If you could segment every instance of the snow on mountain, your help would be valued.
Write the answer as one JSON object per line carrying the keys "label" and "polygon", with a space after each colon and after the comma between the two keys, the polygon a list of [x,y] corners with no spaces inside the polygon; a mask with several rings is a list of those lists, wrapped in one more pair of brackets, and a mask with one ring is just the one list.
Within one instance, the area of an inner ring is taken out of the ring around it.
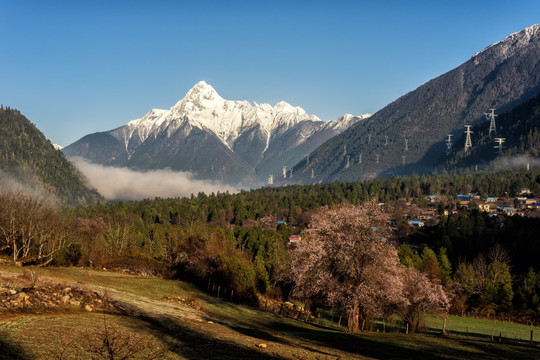
{"label": "snow on mountain", "polygon": [[112,166],[125,166],[137,169],[153,169],[168,168],[181,171],[189,171],[199,178],[218,180],[228,183],[249,183],[259,186],[261,180],[265,181],[267,174],[277,173],[285,166],[290,167],[327,140],[363,119],[367,118],[369,114],[355,116],[348,114],[332,121],[324,122],[314,115],[308,115],[305,110],[282,101],[274,105],[227,100],[221,97],[213,87],[202,81],[188,91],[185,97],[172,106],[169,110],[153,109],[142,117],[113,130],[88,135],[62,150],[69,156],[79,156],[100,164]]}
{"label": "snow on mountain", "polygon": [[[494,50],[496,49],[498,53],[498,57],[502,58],[506,58],[513,55],[517,51],[521,48],[528,46],[532,39],[540,37],[540,24],[536,24],[519,31],[511,34],[502,40],[488,46],[479,52],[474,55],[473,58],[478,56],[481,54],[487,54],[488,50]],[[489,56],[493,56],[493,54],[489,54]]]}
{"label": "snow on mountain", "polygon": [[130,140],[136,135],[139,139],[141,144],[150,134],[159,131],[160,126],[165,120],[168,111],[160,109],[153,109],[141,118],[128,122],[128,124],[113,130],[109,133],[125,144],[125,147],[129,154],[128,148]]}
{"label": "snow on mountain", "polygon": [[357,122],[369,118],[372,114],[364,113],[366,114],[354,115],[350,114],[346,114],[334,120],[328,121],[324,124],[324,128],[331,129],[335,130],[336,132],[340,132],[345,130]]}
{"label": "snow on mountain", "polygon": [[225,100],[216,92],[214,88],[202,80],[187,92],[185,97],[168,110],[154,109],[141,118],[131,121],[126,125],[111,131],[111,135],[124,142],[127,150],[132,136],[138,136],[140,143],[144,142],[147,138],[165,130],[170,134],[183,125],[187,123],[195,127],[212,132],[228,147],[232,149],[234,142],[247,130],[259,125],[268,140],[276,129],[282,126],[290,127],[307,120],[322,122],[316,115],[309,115],[300,107],[294,107],[283,101],[278,103],[273,107],[268,104],[251,104],[247,101],[237,101]]}

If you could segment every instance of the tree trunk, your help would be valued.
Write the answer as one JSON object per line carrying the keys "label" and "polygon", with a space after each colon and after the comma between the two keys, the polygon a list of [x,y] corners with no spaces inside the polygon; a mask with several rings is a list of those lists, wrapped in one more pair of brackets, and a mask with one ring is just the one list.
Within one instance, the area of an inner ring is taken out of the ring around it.
{"label": "tree trunk", "polygon": [[359,305],[356,301],[353,307],[353,309],[349,311],[348,320],[348,331],[351,332],[357,332],[359,329]]}

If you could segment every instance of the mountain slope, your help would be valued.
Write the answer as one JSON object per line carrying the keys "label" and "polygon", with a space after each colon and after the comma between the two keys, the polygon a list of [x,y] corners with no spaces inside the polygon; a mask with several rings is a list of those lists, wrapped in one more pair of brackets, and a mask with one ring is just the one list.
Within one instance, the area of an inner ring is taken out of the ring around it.
{"label": "mountain slope", "polygon": [[[294,181],[308,183],[313,181],[354,180],[379,174],[384,175],[414,171],[431,171],[445,153],[445,140],[448,134],[454,134],[456,139],[463,133],[465,124],[475,124],[484,119],[483,115],[489,107],[501,112],[510,109],[526,100],[540,91],[540,25],[535,25],[509,36],[474,55],[471,59],[455,69],[430,81],[386,106],[360,125],[355,125],[330,140],[311,154],[312,162],[300,162],[293,168],[298,177]],[[350,157],[351,164],[347,169],[344,145]],[[313,170],[316,179],[309,178]]]}
{"label": "mountain slope", "polygon": [[64,153],[70,157],[79,156],[98,164],[128,167],[141,170],[168,168],[193,172],[197,178],[218,180],[230,184],[259,185],[265,182],[268,175],[280,173],[282,166],[290,167],[327,140],[370,115],[353,116],[348,115],[326,123],[313,115],[308,115],[301,107],[294,107],[285,102],[280,102],[274,105],[225,100],[209,85],[201,81],[188,91],[185,97],[168,110],[154,109],[142,117],[114,130],[88,135],[63,149]]}
{"label": "mountain slope", "polygon": [[29,190],[46,194],[67,204],[85,204],[94,202],[101,197],[95,190],[90,190],[85,184],[82,176],[66,158],[61,152],[57,150],[31,122],[18,111],[8,108],[0,108],[0,131],[2,135],[2,141],[0,141],[0,168],[1,172],[0,183],[3,187],[24,187]]}
{"label": "mountain slope", "polygon": [[[491,164],[497,166],[519,165],[523,168],[526,162],[536,165],[536,161],[530,160],[540,156],[540,93],[524,103],[505,113],[496,116],[496,133],[489,135],[489,129],[490,121],[485,121],[471,128],[471,133],[472,148],[465,152],[464,148],[465,140],[465,134],[459,139],[446,160],[446,167],[471,167],[475,166],[482,168]],[[503,138],[501,150],[495,138]],[[523,157],[513,164],[516,156]],[[529,160],[525,160],[528,156]]]}

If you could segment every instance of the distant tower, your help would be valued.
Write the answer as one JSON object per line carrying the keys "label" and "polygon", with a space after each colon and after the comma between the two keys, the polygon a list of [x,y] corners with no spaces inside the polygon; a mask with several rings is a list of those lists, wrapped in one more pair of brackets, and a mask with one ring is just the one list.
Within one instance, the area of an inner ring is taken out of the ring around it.
{"label": "distant tower", "polygon": [[447,153],[450,153],[452,146],[452,137],[453,135],[451,134],[446,135],[448,136],[447,140],[446,141],[446,149]]}
{"label": "distant tower", "polygon": [[283,166],[283,178],[286,179],[287,177],[286,166]]}
{"label": "distant tower", "polygon": [[358,162],[359,164],[362,163],[362,154],[359,154],[358,158]]}
{"label": "distant tower", "polygon": [[495,138],[494,140],[498,145],[493,148],[499,149],[498,150],[499,155],[501,155],[502,154],[503,144],[505,142],[505,138]]}
{"label": "distant tower", "polygon": [[405,151],[408,151],[408,139],[405,139]]}
{"label": "distant tower", "polygon": [[487,112],[484,114],[488,120],[490,120],[489,134],[488,134],[490,137],[493,132],[496,136],[496,132],[495,117],[498,116],[494,114],[495,109],[489,109],[490,112]]}
{"label": "distant tower", "polygon": [[402,165],[405,165],[406,161],[406,156],[403,155],[402,158]]}
{"label": "distant tower", "polygon": [[306,158],[307,164],[305,165],[309,165],[309,154],[306,154]]}
{"label": "distant tower", "polygon": [[314,169],[312,169],[311,172],[311,177],[313,180],[314,176]]}
{"label": "distant tower", "polygon": [[269,175],[268,181],[268,185],[273,185],[273,175]]}
{"label": "distant tower", "polygon": [[469,148],[472,148],[472,143],[471,138],[470,136],[472,132],[470,129],[472,125],[465,125],[465,126],[467,130],[465,131],[466,135],[467,133],[466,140],[465,144],[464,149],[466,153]]}
{"label": "distant tower", "polygon": [[379,159],[380,155],[378,154],[376,154],[376,163],[379,163]]}
{"label": "distant tower", "polygon": [[291,167],[290,172],[290,178],[292,178],[293,174],[293,170]]}
{"label": "distant tower", "polygon": [[347,146],[348,145],[344,144],[344,151],[343,155],[346,156],[347,154]]}
{"label": "distant tower", "polygon": [[349,168],[350,166],[350,155],[347,155],[346,158],[346,164],[345,168]]}
{"label": "distant tower", "polygon": [[388,144],[388,137],[386,134],[385,139],[385,146],[389,145]]}
{"label": "distant tower", "polygon": [[371,133],[369,133],[368,136],[368,144],[372,143],[371,142]]}

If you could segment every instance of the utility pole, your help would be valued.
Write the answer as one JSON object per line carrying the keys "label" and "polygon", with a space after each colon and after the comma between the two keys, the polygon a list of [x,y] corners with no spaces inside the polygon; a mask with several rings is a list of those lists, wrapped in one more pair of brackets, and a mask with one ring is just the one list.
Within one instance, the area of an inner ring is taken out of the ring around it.
{"label": "utility pole", "polygon": [[472,148],[472,143],[471,138],[470,136],[472,132],[470,129],[472,125],[465,125],[466,129],[468,129],[464,132],[467,134],[466,139],[465,145],[464,148],[465,152],[467,152],[469,148]]}
{"label": "utility pole", "polygon": [[489,109],[490,112],[487,112],[484,114],[487,119],[490,120],[489,134],[488,134],[490,137],[493,132],[496,136],[496,132],[495,117],[498,116],[494,113],[495,109]]}
{"label": "utility pole", "polygon": [[447,154],[450,153],[452,146],[452,137],[453,135],[451,134],[446,135],[448,136],[447,140],[446,141],[446,148]]}
{"label": "utility pole", "polygon": [[503,144],[505,142],[505,138],[495,138],[494,140],[498,145],[493,148],[499,149],[498,150],[498,154],[500,155],[502,154]]}

